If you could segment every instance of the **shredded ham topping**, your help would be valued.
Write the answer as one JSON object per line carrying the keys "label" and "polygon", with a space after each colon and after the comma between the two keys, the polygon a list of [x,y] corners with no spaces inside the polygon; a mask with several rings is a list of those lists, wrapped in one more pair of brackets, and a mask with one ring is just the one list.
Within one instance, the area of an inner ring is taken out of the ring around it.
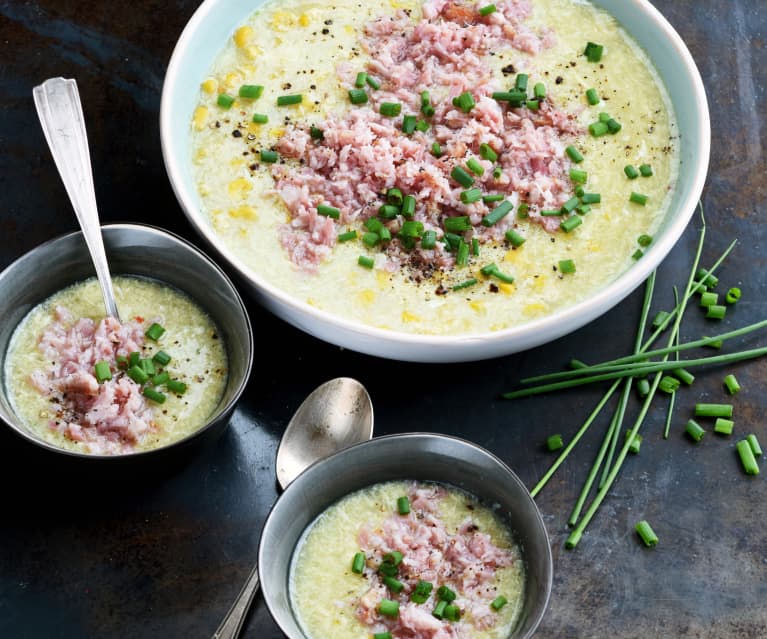
{"label": "shredded ham topping", "polygon": [[[559,219],[539,216],[539,210],[561,207],[573,188],[568,174],[569,160],[564,156],[565,138],[581,132],[573,117],[556,109],[549,99],[541,101],[539,111],[509,107],[491,98],[493,92],[508,90],[492,74],[486,56],[493,51],[511,48],[533,54],[554,43],[551,32],[533,33],[523,22],[532,13],[529,0],[502,0],[496,3],[497,11],[484,17],[478,13],[478,5],[460,0],[426,0],[420,21],[415,22],[404,11],[372,21],[366,28],[361,44],[371,57],[366,71],[381,81],[381,89],[368,92],[369,104],[354,107],[320,125],[325,138],[315,142],[305,128],[290,126],[277,147],[283,156],[299,160],[299,164],[280,164],[272,167],[276,188],[290,212],[291,220],[281,230],[281,242],[296,265],[313,272],[334,247],[338,227],[376,215],[386,189],[396,187],[417,198],[416,219],[442,237],[443,219],[448,216],[469,215],[473,229],[466,238],[477,237],[480,242],[500,239],[512,223],[512,215],[488,229],[479,223],[494,205],[481,202],[464,205],[459,198],[463,188],[449,177],[453,168],[478,155],[480,144],[488,144],[497,152],[502,178],[493,179],[493,163],[480,159],[485,175],[475,177],[475,186],[487,193],[504,193],[515,205],[522,200],[531,205],[530,218],[552,232],[558,229]],[[436,102],[428,131],[405,135],[401,128],[402,117],[390,118],[378,113],[382,102],[402,103],[402,114],[420,114],[423,90],[448,93]],[[448,269],[455,259],[439,242],[436,249],[406,251],[396,238],[387,247],[391,271],[406,263]],[[477,105],[467,113],[452,105],[452,99],[466,91],[471,93]],[[352,88],[357,70],[345,62],[336,69],[343,85]],[[341,210],[339,222],[317,214],[317,206],[324,203]],[[435,140],[444,152],[438,159],[430,152]],[[394,237],[400,225],[396,220],[387,223]]]}
{"label": "shredded ham topping", "polygon": [[[409,490],[411,513],[405,517],[393,512],[376,530],[363,525],[358,534],[358,543],[368,559],[363,573],[372,586],[357,602],[356,616],[374,632],[391,631],[395,637],[427,639],[457,639],[466,635],[467,622],[479,629],[487,629],[495,624],[497,615],[488,605],[497,596],[493,584],[498,568],[512,565],[514,559],[511,553],[494,545],[489,535],[479,530],[469,516],[455,533],[449,533],[438,514],[438,503],[447,494],[444,489],[435,485],[417,487],[413,485]],[[434,618],[431,613],[436,603],[436,589],[445,584],[457,593],[453,603],[459,607],[463,621],[457,623]],[[398,596],[386,588],[377,569],[384,555],[393,551],[401,552],[403,557],[397,578],[406,586]],[[410,596],[419,580],[431,582],[435,587],[428,601],[423,604],[411,603]],[[377,606],[383,598],[399,601],[399,616],[395,619],[387,618],[378,612]]]}
{"label": "shredded ham topping", "polygon": [[[46,370],[35,370],[29,380],[37,390],[50,400],[56,416],[49,421],[50,428],[58,431],[72,441],[82,442],[87,451],[98,454],[119,454],[132,451],[144,435],[153,429],[152,410],[141,392],[140,386],[130,378],[115,371],[114,365],[117,355],[126,357],[132,352],[141,352],[144,341],[144,333],[140,324],[130,321],[121,323],[111,316],[96,322],[88,318],[75,319],[66,308],[56,307],[54,320],[41,337],[38,346],[50,365]],[[100,384],[94,375],[95,363],[106,359],[112,366],[113,378]]]}

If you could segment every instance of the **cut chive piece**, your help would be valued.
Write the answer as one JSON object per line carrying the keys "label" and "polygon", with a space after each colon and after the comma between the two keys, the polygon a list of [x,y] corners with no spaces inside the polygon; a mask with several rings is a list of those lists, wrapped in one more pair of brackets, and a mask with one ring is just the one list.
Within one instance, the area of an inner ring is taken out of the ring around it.
{"label": "cut chive piece", "polygon": [[482,158],[491,162],[496,162],[498,155],[490,145],[486,143],[482,143],[479,148],[479,153]]}
{"label": "cut chive piece", "polygon": [[558,266],[560,272],[564,274],[570,274],[576,272],[576,266],[573,260],[569,259],[559,261]]}
{"label": "cut chive piece", "polygon": [[401,212],[401,208],[397,206],[389,204],[385,204],[380,207],[378,211],[379,218],[380,217],[388,220],[396,218]]}
{"label": "cut chive piece", "polygon": [[313,124],[310,128],[310,137],[315,140],[322,140],[324,137],[324,132],[318,127]]}
{"label": "cut chive piece", "polygon": [[702,307],[707,307],[718,304],[718,294],[711,292],[702,293],[698,304]]}
{"label": "cut chive piece", "polygon": [[715,319],[720,320],[724,318],[727,310],[726,306],[720,305],[712,305],[707,307],[706,318],[711,319]]}
{"label": "cut chive piece", "polygon": [[700,269],[696,271],[695,278],[696,282],[702,282],[709,289],[716,288],[720,280],[715,275],[711,274],[705,269]]}
{"label": "cut chive piece", "polygon": [[510,244],[516,248],[520,247],[526,240],[526,238],[522,236],[513,229],[508,229],[505,234],[505,238],[510,242]]}
{"label": "cut chive piece", "polygon": [[581,197],[581,202],[585,204],[597,204],[601,202],[601,194],[597,193],[584,193]]}
{"label": "cut chive piece", "polygon": [[459,243],[458,248],[456,254],[456,265],[462,267],[468,265],[469,250],[469,246],[462,238]]}
{"label": "cut chive piece", "polygon": [[588,61],[593,62],[597,62],[601,61],[602,56],[604,47],[598,43],[588,42],[585,48],[584,53]]}
{"label": "cut chive piece", "polygon": [[393,577],[386,576],[383,578],[383,582],[387,587],[390,591],[396,594],[400,593],[404,588],[404,584],[400,581]]}
{"label": "cut chive piece", "polygon": [[485,16],[489,15],[493,13],[497,10],[495,4],[489,4],[485,6],[484,6],[479,9],[479,14],[483,16]]}
{"label": "cut chive piece", "polygon": [[277,101],[277,106],[287,106],[296,105],[301,103],[303,99],[303,94],[293,94],[291,95],[286,95],[278,96]]}
{"label": "cut chive piece", "polygon": [[539,108],[539,102],[536,100],[527,100],[526,102],[526,106],[529,110],[533,111],[537,111]]}
{"label": "cut chive piece", "polygon": [[388,189],[386,193],[386,199],[388,203],[392,205],[401,206],[403,202],[403,196],[402,191],[398,188],[394,187]]}
{"label": "cut chive piece", "polygon": [[400,115],[402,106],[401,103],[387,102],[382,102],[379,108],[380,114],[389,117],[396,117]]}
{"label": "cut chive piece", "polygon": [[471,249],[472,255],[477,256],[479,256],[480,252],[479,245],[479,241],[477,237],[473,237],[471,243]]}
{"label": "cut chive piece", "polygon": [[572,182],[576,184],[586,184],[588,177],[588,173],[585,171],[572,168],[569,171],[569,176]]}
{"label": "cut chive piece", "polygon": [[513,204],[507,200],[505,200],[497,206],[485,216],[481,219],[481,224],[486,227],[490,227],[496,224],[508,214],[513,208]]}
{"label": "cut chive piece", "polygon": [[[641,448],[641,444],[643,439],[642,436],[637,433],[635,433],[634,437],[631,441],[628,451],[633,454],[639,454]],[[625,436],[625,441],[628,441],[632,431],[626,431]]]}
{"label": "cut chive piece", "polygon": [[582,217],[575,215],[567,218],[560,223],[560,228],[567,233],[569,233],[582,224]]}
{"label": "cut chive piece", "polygon": [[223,93],[218,95],[217,102],[218,106],[227,109],[231,108],[236,98],[225,93]]}
{"label": "cut chive piece", "polygon": [[632,191],[631,196],[630,194],[629,200],[634,203],[644,206],[648,200],[648,196],[646,195],[635,192]]}
{"label": "cut chive piece", "polygon": [[499,180],[502,175],[503,174],[502,169],[500,166],[496,166],[498,167],[495,167],[492,174],[494,179]]}
{"label": "cut chive piece", "polygon": [[528,74],[520,73],[516,75],[515,84],[515,90],[522,92],[526,92],[529,78]]}
{"label": "cut chive piece", "polygon": [[563,214],[568,214],[572,212],[579,205],[580,201],[578,197],[572,197],[566,202],[562,205],[561,210]]}
{"label": "cut chive piece", "polygon": [[378,607],[379,612],[383,615],[391,617],[397,617],[399,613],[399,602],[387,599],[382,599]]}
{"label": "cut chive piece", "polygon": [[187,388],[186,384],[177,380],[170,379],[166,384],[168,391],[172,392],[178,395],[182,395],[186,392]]}
{"label": "cut chive piece", "polygon": [[695,417],[718,417],[731,418],[733,414],[733,406],[730,404],[699,403],[695,405]]}
{"label": "cut chive piece", "polygon": [[392,639],[392,635],[390,631],[386,631],[384,632],[374,633],[373,635],[373,639]]}
{"label": "cut chive piece", "polygon": [[444,608],[444,617],[450,621],[458,621],[460,617],[460,611],[457,605],[449,604]]}
{"label": "cut chive piece", "polygon": [[156,369],[153,362],[151,358],[142,358],[139,363],[140,366],[144,372],[148,374],[150,377],[156,373]]}
{"label": "cut chive piece", "polygon": [[589,125],[588,129],[590,133],[593,137],[600,137],[608,133],[609,129],[607,124],[603,122],[597,121]]}
{"label": "cut chive piece", "polygon": [[355,82],[355,88],[362,88],[365,86],[367,79],[367,72],[359,72],[356,77]]}
{"label": "cut chive piece", "polygon": [[391,552],[384,554],[382,558],[384,562],[392,564],[394,566],[398,566],[402,561],[404,557],[402,553],[398,551],[391,551]]}
{"label": "cut chive piece", "polygon": [[442,156],[442,151],[441,147],[438,142],[434,141],[432,145],[431,150],[432,155],[433,155],[438,158]]}
{"label": "cut chive piece", "polygon": [[705,430],[694,420],[690,419],[687,423],[685,429],[686,433],[696,442],[700,442],[703,438],[705,434]]}
{"label": "cut chive piece", "polygon": [[429,123],[424,120],[418,120],[416,124],[416,130],[422,132],[426,132],[430,127]]}
{"label": "cut chive piece", "polygon": [[484,169],[477,159],[471,157],[466,163],[466,165],[475,175],[482,176],[484,173]]}
{"label": "cut chive piece", "polygon": [[591,211],[591,206],[587,204],[582,204],[578,206],[576,210],[578,214],[582,215],[586,215],[587,214]]}
{"label": "cut chive piece", "polygon": [[510,107],[516,108],[521,107],[527,96],[525,93],[516,90],[512,90],[507,92],[494,92],[491,97],[497,101],[504,101],[508,102]]}
{"label": "cut chive piece", "polygon": [[437,591],[437,595],[439,599],[448,603],[453,602],[456,598],[456,593],[446,585],[441,585]]}
{"label": "cut chive piece", "polygon": [[586,96],[587,100],[590,105],[596,105],[600,102],[600,98],[595,88],[591,88],[586,91]]}
{"label": "cut chive piece", "polygon": [[277,152],[272,150],[260,150],[260,158],[262,162],[269,163],[275,163],[279,160],[279,156]]}
{"label": "cut chive piece", "polygon": [[490,263],[480,269],[482,274],[488,277],[494,277],[505,283],[510,284],[514,282],[514,278],[506,273],[503,273],[495,263]]}
{"label": "cut chive piece", "polygon": [[759,468],[751,446],[748,440],[744,439],[737,442],[736,447],[743,468],[746,474],[755,475],[759,474]]}
{"label": "cut chive piece", "polygon": [[451,177],[462,186],[465,188],[468,188],[474,184],[474,178],[465,170],[459,166],[455,166],[451,172]]}
{"label": "cut chive piece", "polygon": [[368,74],[367,76],[366,74],[366,82],[371,88],[375,90],[379,89],[381,85],[379,81],[375,78],[372,76]]}
{"label": "cut chive piece", "polygon": [[533,93],[536,99],[540,101],[546,99],[546,89],[543,83],[540,82],[535,84],[533,89]]}
{"label": "cut chive piece", "polygon": [[397,510],[400,515],[405,515],[410,513],[410,507],[409,500],[407,496],[402,496],[397,499]]}
{"label": "cut chive piece", "polygon": [[110,368],[109,361],[101,360],[96,362],[94,366],[94,375],[96,379],[99,384],[112,379],[112,374]]}
{"label": "cut chive piece", "polygon": [[581,163],[584,159],[584,157],[572,144],[566,147],[565,151],[568,156],[573,162],[577,163]]}
{"label": "cut chive piece", "polygon": [[453,217],[449,217],[444,220],[444,228],[448,231],[455,233],[461,233],[470,230],[472,227],[469,216],[457,216]]}
{"label": "cut chive piece", "polygon": [[542,216],[560,216],[564,214],[564,210],[561,208],[559,209],[542,210],[538,213]]}
{"label": "cut chive piece", "polygon": [[365,564],[365,554],[362,552],[358,552],[354,555],[351,567],[352,572],[356,574],[362,574]]}
{"label": "cut chive piece", "polygon": [[437,235],[435,230],[428,230],[424,232],[421,241],[421,248],[428,250],[434,249],[436,246]]}
{"label": "cut chive piece", "polygon": [[374,266],[374,259],[368,256],[360,255],[358,258],[358,265],[362,266],[371,270]]}
{"label": "cut chive piece", "polygon": [[170,380],[170,376],[167,371],[163,371],[163,372],[152,377],[152,384],[156,386],[160,385],[165,384]]}
{"label": "cut chive piece", "polygon": [[370,248],[376,246],[380,240],[380,236],[376,233],[370,231],[363,234],[362,239],[363,243]]}
{"label": "cut chive piece", "polygon": [[637,249],[632,255],[633,260],[638,260],[642,258],[644,256],[644,252],[640,249]]}
{"label": "cut chive piece", "polygon": [[648,164],[644,164],[640,165],[639,170],[640,174],[644,177],[649,177],[653,175],[653,171],[652,167]]}
{"label": "cut chive piece", "polygon": [[435,114],[435,110],[431,103],[429,91],[422,91],[420,95],[421,108],[421,112],[427,117],[431,117]]}
{"label": "cut chive piece", "polygon": [[167,331],[164,327],[157,323],[154,323],[146,330],[145,335],[146,337],[154,341],[160,340],[160,337]]}
{"label": "cut chive piece", "polygon": [[498,611],[505,606],[508,602],[506,598],[502,595],[500,595],[491,602],[490,606],[494,611]]}
{"label": "cut chive piece", "polygon": [[263,93],[264,87],[260,85],[242,85],[239,89],[238,95],[243,98],[254,99],[260,98]]}
{"label": "cut chive piece", "polygon": [[335,219],[340,219],[340,210],[334,207],[326,205],[317,205],[317,213],[322,216],[329,217]]}
{"label": "cut chive piece", "polygon": [[128,363],[128,367],[138,366],[140,362],[141,356],[140,352],[134,352],[129,353]]}
{"label": "cut chive piece", "polygon": [[755,435],[753,434],[749,434],[746,439],[750,446],[755,457],[762,456],[763,452]]}
{"label": "cut chive piece", "polygon": [[398,234],[403,237],[418,238],[423,235],[423,223],[419,221],[407,220],[402,225]]}
{"label": "cut chive piece", "polygon": [[517,215],[518,219],[524,219],[528,218],[529,206],[526,202],[522,202],[519,206],[517,211]]}
{"label": "cut chive piece", "polygon": [[148,387],[146,387],[142,390],[142,394],[149,399],[157,403],[161,404],[165,402],[166,398],[164,394],[157,391]]}
{"label": "cut chive piece", "polygon": [[606,122],[608,128],[609,134],[616,134],[622,129],[622,125],[618,121],[613,118],[609,118]]}
{"label": "cut chive piece", "polygon": [[342,233],[337,236],[337,241],[343,243],[354,239],[358,236],[356,230],[352,230]]}
{"label": "cut chive piece", "polygon": [[669,312],[663,311],[659,311],[656,315],[652,321],[651,325],[654,330],[658,329],[665,324],[670,316]]}
{"label": "cut chive piece", "polygon": [[547,437],[546,442],[546,446],[547,450],[553,452],[558,450],[564,447],[564,443],[561,434],[555,434]]}
{"label": "cut chive piece", "polygon": [[679,379],[666,375],[664,375],[661,379],[658,385],[658,389],[668,394],[671,394],[677,391],[681,383]]}
{"label": "cut chive piece", "polygon": [[475,101],[471,93],[467,91],[452,99],[452,104],[459,108],[466,113],[470,112],[476,105]]}
{"label": "cut chive piece", "polygon": [[404,115],[402,123],[402,130],[406,135],[410,135],[415,132],[417,121],[417,116],[413,115]]}
{"label": "cut chive piece", "polygon": [[640,235],[637,239],[637,242],[640,246],[645,247],[649,246],[651,244],[653,240],[652,236],[646,234],[642,234],[644,235]]}
{"label": "cut chive piece", "polygon": [[460,193],[460,197],[461,201],[465,204],[470,204],[478,201],[482,199],[482,193],[481,189],[477,188],[474,188],[467,190]]}
{"label": "cut chive piece", "polygon": [[456,291],[461,290],[476,285],[479,281],[475,278],[470,278],[453,286],[451,290]]}
{"label": "cut chive piece", "polygon": [[257,124],[264,124],[268,123],[268,115],[264,114],[256,113],[254,113],[252,117],[252,121]]}
{"label": "cut chive piece", "polygon": [[132,380],[139,384],[144,384],[149,380],[149,376],[139,365],[135,365],[128,368],[127,374]]}
{"label": "cut chive piece", "polygon": [[351,104],[363,104],[368,102],[368,98],[367,94],[364,89],[351,89],[347,91]]}
{"label": "cut chive piece", "polygon": [[742,389],[738,382],[736,378],[733,374],[729,374],[724,378],[723,382],[725,387],[730,395],[735,395]]}
{"label": "cut chive piece", "polygon": [[486,194],[482,196],[483,203],[492,203],[501,201],[505,199],[505,194]]}
{"label": "cut chive piece", "polygon": [[387,228],[385,227],[380,230],[379,235],[382,242],[387,242],[391,240],[392,238],[391,231]]}
{"label": "cut chive piece", "polygon": [[378,570],[380,573],[386,576],[396,576],[398,570],[396,566],[389,562],[384,562],[379,565]]}
{"label": "cut chive piece", "polygon": [[686,385],[691,385],[694,381],[695,377],[690,372],[683,368],[671,370],[672,374],[679,380]]}
{"label": "cut chive piece", "polygon": [[366,220],[363,224],[367,230],[380,236],[380,232],[382,231],[384,227],[382,222],[378,218],[371,217]]}
{"label": "cut chive piece", "polygon": [[429,582],[423,580],[419,580],[415,587],[414,592],[420,595],[424,595],[429,596],[433,588],[433,584]]}
{"label": "cut chive piece", "polygon": [[717,418],[715,422],[714,428],[714,432],[719,434],[728,436],[732,434],[734,423],[734,421],[723,418]]}
{"label": "cut chive piece", "polygon": [[641,378],[643,379],[638,380],[636,386],[637,392],[640,398],[644,398],[648,396],[650,391],[650,382],[645,378]]}
{"label": "cut chive piece", "polygon": [[444,611],[448,604],[448,601],[440,600],[436,605],[432,612],[433,616],[438,619],[442,619],[444,616]]}
{"label": "cut chive piece", "polygon": [[736,304],[739,300],[741,296],[741,288],[733,287],[728,290],[726,294],[725,299],[726,303],[731,305]]}
{"label": "cut chive piece", "polygon": [[125,370],[128,368],[128,358],[124,356],[120,355],[116,356],[116,365],[118,369]]}
{"label": "cut chive piece", "polygon": [[630,179],[636,179],[639,175],[639,171],[632,165],[626,165],[624,168],[624,172],[626,176]]}
{"label": "cut chive piece", "polygon": [[635,529],[639,536],[647,547],[653,547],[658,543],[659,539],[647,521],[643,520],[636,524]]}

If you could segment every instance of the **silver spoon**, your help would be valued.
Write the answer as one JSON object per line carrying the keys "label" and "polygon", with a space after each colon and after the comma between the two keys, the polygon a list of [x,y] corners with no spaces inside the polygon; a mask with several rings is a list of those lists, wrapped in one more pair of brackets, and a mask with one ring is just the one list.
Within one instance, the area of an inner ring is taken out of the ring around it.
{"label": "silver spoon", "polygon": [[[319,386],[308,396],[294,414],[283,435],[278,449],[276,465],[277,480],[283,490],[304,470],[313,463],[346,447],[368,440],[372,437],[374,420],[372,403],[364,386],[354,379],[341,377],[331,380]],[[223,621],[213,635],[211,639],[234,639],[238,637],[244,620],[253,599],[259,588],[258,569],[254,566],[245,584]]]}
{"label": "silver spoon", "polygon": [[82,109],[76,82],[72,79],[52,78],[33,88],[33,96],[39,119],[46,139],[78,220],[95,267],[108,315],[119,319],[115,298],[104,249],[97,209],[87,137]]}

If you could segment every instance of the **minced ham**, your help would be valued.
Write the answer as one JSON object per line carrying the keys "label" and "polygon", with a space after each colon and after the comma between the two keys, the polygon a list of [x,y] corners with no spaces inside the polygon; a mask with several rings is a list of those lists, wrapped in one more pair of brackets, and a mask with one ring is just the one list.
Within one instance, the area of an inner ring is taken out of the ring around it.
{"label": "minced ham", "polygon": [[[141,392],[141,386],[114,368],[117,356],[128,357],[131,352],[141,352],[144,341],[144,331],[139,323],[130,321],[122,323],[111,316],[96,322],[89,318],[74,319],[69,311],[62,307],[56,307],[52,323],[41,336],[38,346],[50,365],[46,370],[35,370],[30,377],[30,383],[49,400],[56,413],[48,425],[73,441],[82,442],[89,452],[99,454],[117,454],[130,452],[146,433],[153,429],[152,410]],[[106,359],[112,366],[112,379],[99,384],[94,374],[95,363]]]}
{"label": "minced ham", "polygon": [[[473,227],[464,238],[482,241],[500,240],[512,222],[513,215],[488,228],[479,223],[496,204],[462,203],[459,194],[465,189],[449,177],[453,168],[479,156],[479,146],[486,143],[496,151],[502,177],[493,178],[494,163],[480,159],[485,174],[475,177],[475,185],[485,193],[502,193],[515,205],[525,201],[530,207],[529,217],[551,231],[557,231],[560,219],[540,216],[539,210],[559,208],[573,191],[564,140],[580,131],[573,117],[556,109],[549,99],[541,101],[539,109],[511,108],[491,98],[493,92],[508,90],[493,76],[486,57],[493,51],[514,49],[533,54],[554,43],[551,32],[534,33],[523,23],[532,11],[528,0],[503,0],[496,3],[497,11],[484,17],[477,12],[480,5],[459,0],[426,0],[421,20],[415,23],[404,10],[368,23],[360,44],[371,57],[366,71],[381,82],[381,89],[368,91],[369,104],[351,107],[320,125],[324,139],[315,142],[307,129],[291,125],[276,147],[282,155],[300,162],[273,166],[276,188],[290,212],[290,221],[281,230],[281,242],[294,263],[311,272],[330,254],[339,228],[375,216],[387,189],[394,187],[417,198],[416,220],[442,237],[445,217],[468,214]],[[420,262],[444,269],[452,267],[455,257],[439,242],[434,250],[406,251],[395,237],[402,220],[387,223],[395,238],[387,247],[390,268],[396,268],[407,259],[406,253],[415,253]],[[429,122],[429,130],[406,135],[402,131],[403,115],[412,113]],[[346,62],[336,69],[343,87],[352,88],[357,70]],[[452,105],[453,98],[468,90],[477,104],[467,113]],[[430,90],[435,113],[428,119],[421,115],[421,91]],[[394,119],[378,113],[382,102],[401,103],[402,115]],[[340,209],[338,222],[316,213],[320,203]],[[435,141],[442,147],[439,159],[430,152]],[[447,95],[435,101],[434,94]]]}
{"label": "minced ham", "polygon": [[[375,632],[390,631],[396,638],[443,639],[458,639],[465,635],[464,623],[437,619],[431,613],[437,601],[437,588],[443,584],[458,594],[453,603],[459,607],[462,619],[467,619],[475,628],[486,629],[494,626],[497,615],[489,605],[497,595],[493,584],[498,568],[510,566],[514,560],[511,552],[495,546],[487,534],[479,530],[471,518],[467,518],[455,533],[450,533],[438,515],[438,504],[446,494],[445,489],[436,485],[419,487],[414,485],[409,489],[410,513],[406,517],[393,512],[376,530],[364,525],[358,533],[358,542],[367,559],[364,575],[370,581],[370,589],[356,601],[356,617]],[[386,588],[377,569],[385,554],[394,551],[402,553],[403,557],[397,578],[405,585],[403,591],[397,595]],[[434,587],[429,600],[423,604],[411,602],[410,596],[419,580],[429,581]],[[383,598],[400,601],[398,618],[388,618],[379,613],[377,607]]]}

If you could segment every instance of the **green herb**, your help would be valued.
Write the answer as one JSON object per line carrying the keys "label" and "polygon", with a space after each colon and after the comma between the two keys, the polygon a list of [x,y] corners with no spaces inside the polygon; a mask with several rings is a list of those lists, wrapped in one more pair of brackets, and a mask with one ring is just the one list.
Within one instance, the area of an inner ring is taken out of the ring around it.
{"label": "green herb", "polygon": [[217,102],[218,106],[219,106],[225,109],[229,109],[233,105],[235,98],[225,93],[218,94]]}
{"label": "green herb", "polygon": [[276,102],[278,106],[288,106],[300,104],[303,100],[303,96],[300,94],[295,94],[291,95],[283,95],[278,97]]}
{"label": "green herb", "polygon": [[717,418],[715,422],[714,428],[714,432],[720,434],[729,436],[733,433],[734,421],[723,418]]}
{"label": "green herb", "polygon": [[149,339],[154,341],[158,341],[166,331],[164,327],[157,323],[152,323],[145,333],[145,336]]}
{"label": "green herb", "polygon": [[365,565],[365,554],[362,552],[357,552],[353,558],[351,569],[353,573],[360,574],[362,573]]}
{"label": "green herb", "polygon": [[755,475],[759,474],[759,468],[751,446],[748,440],[743,439],[736,443],[736,449],[740,458],[742,466],[746,474]]}
{"label": "green herb", "polygon": [[250,99],[256,99],[260,98],[263,93],[264,87],[260,85],[242,85],[239,89],[239,97]]}
{"label": "green herb", "polygon": [[635,529],[639,536],[647,547],[653,547],[658,543],[659,539],[647,521],[643,520],[636,524]]}
{"label": "green herb", "polygon": [[96,379],[99,384],[103,383],[112,379],[112,375],[109,362],[104,360],[100,360],[95,363],[94,368],[94,375]]}
{"label": "green herb", "polygon": [[546,446],[547,450],[553,452],[563,448],[564,444],[563,439],[561,434],[555,434],[547,437],[546,442]]}
{"label": "green herb", "polygon": [[264,114],[254,113],[252,117],[252,121],[257,124],[264,124],[268,123],[268,115]]}

